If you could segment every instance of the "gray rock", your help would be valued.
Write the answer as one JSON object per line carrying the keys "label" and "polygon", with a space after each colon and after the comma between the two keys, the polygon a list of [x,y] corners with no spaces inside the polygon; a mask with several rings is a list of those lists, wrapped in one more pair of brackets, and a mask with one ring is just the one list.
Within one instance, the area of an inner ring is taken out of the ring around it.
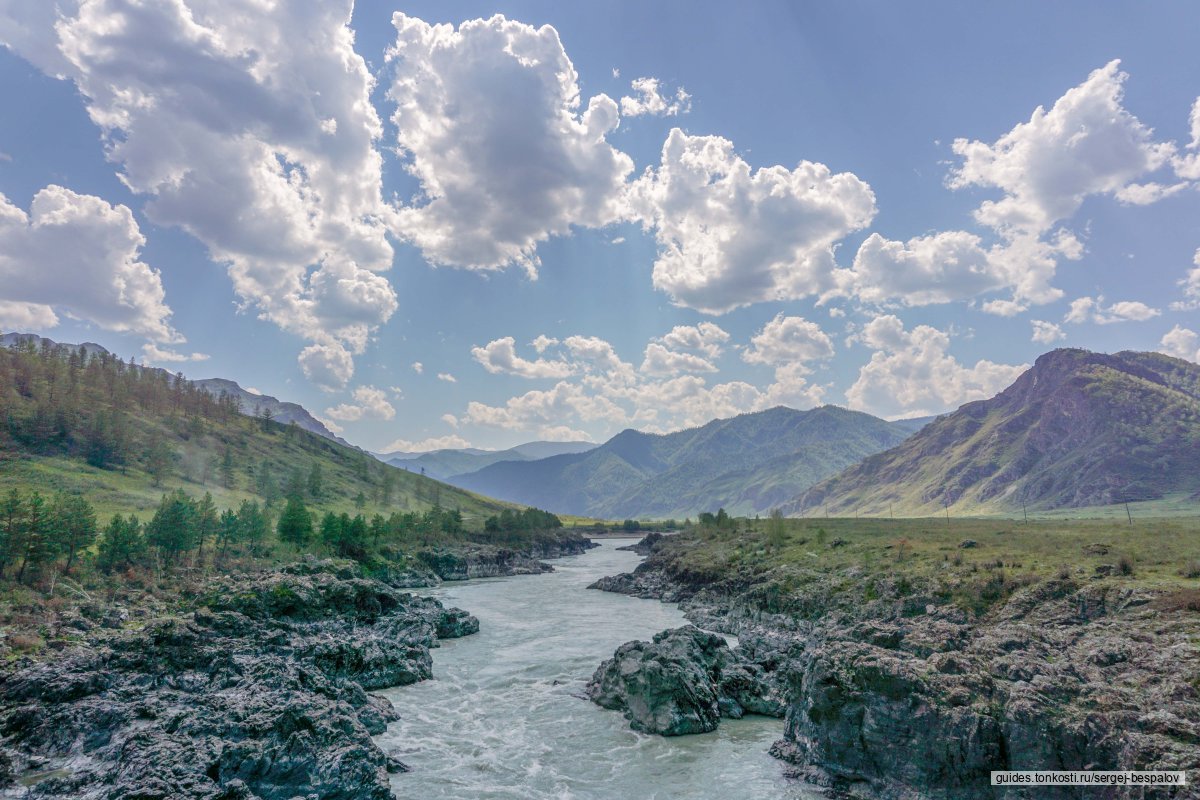
{"label": "gray rock", "polygon": [[770,691],[762,666],[740,662],[723,637],[688,626],[658,633],[651,642],[635,641],[624,644],[598,668],[588,686],[589,698],[604,708],[623,711],[634,730],[670,736],[714,731],[721,717],[740,718],[747,712],[783,716],[784,704],[781,693]]}
{"label": "gray rock", "polygon": [[388,701],[366,691],[428,678],[431,672],[430,650],[437,638],[470,634],[478,630],[478,620],[457,609],[446,609],[433,600],[412,596],[334,565],[307,564],[288,572],[220,581],[204,596],[205,606],[186,616],[150,622],[141,632],[113,633],[54,662],[21,668],[0,677],[0,734],[7,773],[17,776],[34,768],[50,774],[29,788],[27,797],[120,798],[182,798],[268,800],[315,797],[343,800],[387,800],[391,795],[387,774],[407,768],[381,751],[370,739],[398,717]]}

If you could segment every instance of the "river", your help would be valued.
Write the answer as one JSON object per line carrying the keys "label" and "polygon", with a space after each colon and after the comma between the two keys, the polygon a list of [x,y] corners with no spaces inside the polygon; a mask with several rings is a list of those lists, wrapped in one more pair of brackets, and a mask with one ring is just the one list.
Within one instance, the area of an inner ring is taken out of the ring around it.
{"label": "river", "polygon": [[459,800],[663,800],[799,799],[817,797],[813,791],[781,778],[781,764],[766,754],[770,744],[782,735],[783,721],[762,716],[722,721],[716,733],[670,738],[634,733],[619,712],[605,711],[583,698],[584,686],[597,666],[622,643],[687,623],[676,605],[586,589],[598,577],[630,571],[641,557],[615,549],[627,541],[608,541],[585,554],[554,560],[555,573],[447,584],[429,593],[447,605],[462,607],[480,618],[480,633],[444,643],[433,651],[434,675],[430,681],[385,691],[402,718],[376,739],[380,746],[412,767],[412,772],[393,776],[392,788],[401,800],[448,798]]}

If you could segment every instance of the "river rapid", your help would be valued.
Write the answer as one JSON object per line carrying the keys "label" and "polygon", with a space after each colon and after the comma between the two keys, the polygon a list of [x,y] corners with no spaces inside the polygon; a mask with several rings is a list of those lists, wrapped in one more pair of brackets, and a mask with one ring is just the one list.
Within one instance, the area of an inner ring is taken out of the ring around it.
{"label": "river rapid", "polygon": [[459,800],[629,800],[775,798],[798,800],[818,797],[812,790],[782,779],[782,765],[766,753],[770,745],[782,735],[783,721],[762,716],[722,721],[716,733],[670,738],[633,733],[620,713],[603,710],[584,698],[584,686],[597,666],[625,641],[649,638],[661,630],[687,624],[676,605],[586,589],[596,578],[632,570],[642,557],[615,548],[630,541],[608,541],[585,554],[554,560],[555,573],[448,584],[429,593],[446,604],[461,607],[480,618],[480,633],[444,642],[433,652],[434,676],[430,681],[385,691],[402,718],[376,739],[381,747],[410,766],[413,772],[392,776],[392,789],[401,800],[448,798]]}

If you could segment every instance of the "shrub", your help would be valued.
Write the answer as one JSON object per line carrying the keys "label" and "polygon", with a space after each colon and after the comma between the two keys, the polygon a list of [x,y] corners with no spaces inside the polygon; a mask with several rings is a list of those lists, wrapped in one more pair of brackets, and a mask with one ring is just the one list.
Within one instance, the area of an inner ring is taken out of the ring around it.
{"label": "shrub", "polygon": [[24,653],[39,650],[46,644],[40,636],[33,634],[19,633],[15,633],[6,638],[8,645],[15,651]]}
{"label": "shrub", "polygon": [[1117,570],[1120,575],[1127,576],[1133,576],[1135,572],[1133,560],[1128,556],[1121,556],[1118,561],[1117,566]]}

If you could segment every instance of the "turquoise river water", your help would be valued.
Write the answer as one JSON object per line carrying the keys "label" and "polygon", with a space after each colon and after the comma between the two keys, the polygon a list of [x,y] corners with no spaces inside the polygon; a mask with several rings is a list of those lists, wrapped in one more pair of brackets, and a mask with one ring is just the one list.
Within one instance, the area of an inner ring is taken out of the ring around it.
{"label": "turquoise river water", "polygon": [[461,607],[480,618],[480,633],[444,643],[433,652],[434,679],[385,692],[401,716],[376,742],[413,769],[392,777],[393,790],[402,800],[664,800],[809,799],[818,796],[810,789],[782,779],[781,764],[766,753],[782,732],[782,720],[760,717],[722,721],[716,733],[668,738],[634,733],[619,713],[603,710],[583,698],[584,686],[597,666],[622,643],[687,623],[675,605],[585,589],[597,578],[633,569],[641,557],[615,548],[627,541],[607,541],[587,554],[554,560],[555,573],[449,584],[429,592],[445,604]]}

